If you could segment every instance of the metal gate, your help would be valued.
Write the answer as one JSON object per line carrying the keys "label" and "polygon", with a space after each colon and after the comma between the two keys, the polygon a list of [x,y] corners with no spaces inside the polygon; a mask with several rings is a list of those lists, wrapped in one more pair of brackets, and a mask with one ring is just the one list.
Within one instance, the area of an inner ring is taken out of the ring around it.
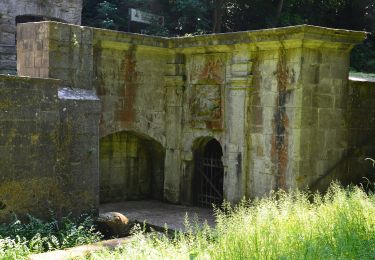
{"label": "metal gate", "polygon": [[197,204],[199,206],[207,207],[211,207],[212,204],[219,205],[223,202],[223,178],[224,172],[222,160],[217,158],[211,157],[207,158],[203,157],[198,159],[197,164],[197,170],[199,181],[198,185]]}

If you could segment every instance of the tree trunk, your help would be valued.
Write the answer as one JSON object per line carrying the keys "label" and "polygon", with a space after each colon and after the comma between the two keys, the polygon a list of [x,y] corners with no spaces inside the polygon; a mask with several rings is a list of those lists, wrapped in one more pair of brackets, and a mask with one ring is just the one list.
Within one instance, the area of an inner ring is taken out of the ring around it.
{"label": "tree trunk", "polygon": [[214,0],[213,2],[214,6],[213,21],[213,27],[212,32],[215,33],[219,33],[221,32],[222,24],[222,20],[224,12],[223,6],[225,2],[225,0]]}
{"label": "tree trunk", "polygon": [[277,27],[278,26],[280,17],[282,12],[284,0],[279,0],[277,8],[277,11],[274,23],[273,22],[273,27]]}

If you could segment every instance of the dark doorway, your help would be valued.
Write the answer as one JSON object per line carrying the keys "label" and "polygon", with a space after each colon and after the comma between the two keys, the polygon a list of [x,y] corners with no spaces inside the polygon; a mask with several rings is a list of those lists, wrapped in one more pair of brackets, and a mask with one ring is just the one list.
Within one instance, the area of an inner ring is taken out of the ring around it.
{"label": "dark doorway", "polygon": [[206,207],[210,207],[214,204],[219,206],[223,201],[223,183],[224,171],[223,164],[221,159],[223,155],[222,149],[220,144],[216,139],[211,139],[206,142],[204,142],[201,148],[196,151],[195,156],[195,183],[193,193],[195,196],[195,204],[199,206]]}
{"label": "dark doorway", "polygon": [[161,144],[147,136],[132,132],[122,131],[104,137],[100,139],[100,203],[119,202],[129,200],[134,200],[151,199],[162,200],[163,196],[164,178],[164,161],[165,151]]}

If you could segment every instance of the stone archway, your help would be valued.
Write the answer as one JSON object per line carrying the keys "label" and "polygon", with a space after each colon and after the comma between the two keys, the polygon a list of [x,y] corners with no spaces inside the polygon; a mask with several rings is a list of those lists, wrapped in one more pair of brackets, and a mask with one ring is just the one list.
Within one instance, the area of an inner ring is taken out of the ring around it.
{"label": "stone archway", "polygon": [[133,132],[121,131],[101,138],[100,143],[100,202],[102,203],[144,199],[157,199],[161,200],[163,198],[164,176],[164,163],[165,151],[161,144],[151,138]]}
{"label": "stone archway", "polygon": [[209,207],[213,204],[220,205],[223,201],[223,192],[224,170],[222,159],[223,153],[221,145],[215,138],[204,138],[199,141],[194,153],[194,161],[195,165],[194,170],[193,185],[193,189],[192,191],[194,204],[198,206]]}

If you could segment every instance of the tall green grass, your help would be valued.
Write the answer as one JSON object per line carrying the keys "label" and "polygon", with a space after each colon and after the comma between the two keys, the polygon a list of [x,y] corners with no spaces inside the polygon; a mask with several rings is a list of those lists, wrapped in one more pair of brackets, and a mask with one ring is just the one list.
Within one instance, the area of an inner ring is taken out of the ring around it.
{"label": "tall green grass", "polygon": [[85,257],[89,259],[375,259],[375,198],[374,194],[367,195],[361,188],[353,187],[345,189],[334,183],[325,195],[314,194],[297,191],[289,193],[283,192],[272,193],[269,197],[252,202],[244,201],[235,207],[225,205],[223,210],[216,210],[217,218],[217,225],[213,229],[206,226],[200,232],[193,232],[194,228],[188,226],[189,232],[185,234],[178,233],[172,240],[166,236],[155,234],[146,234],[142,232],[137,232],[134,239],[124,246],[112,251],[95,252]]}

